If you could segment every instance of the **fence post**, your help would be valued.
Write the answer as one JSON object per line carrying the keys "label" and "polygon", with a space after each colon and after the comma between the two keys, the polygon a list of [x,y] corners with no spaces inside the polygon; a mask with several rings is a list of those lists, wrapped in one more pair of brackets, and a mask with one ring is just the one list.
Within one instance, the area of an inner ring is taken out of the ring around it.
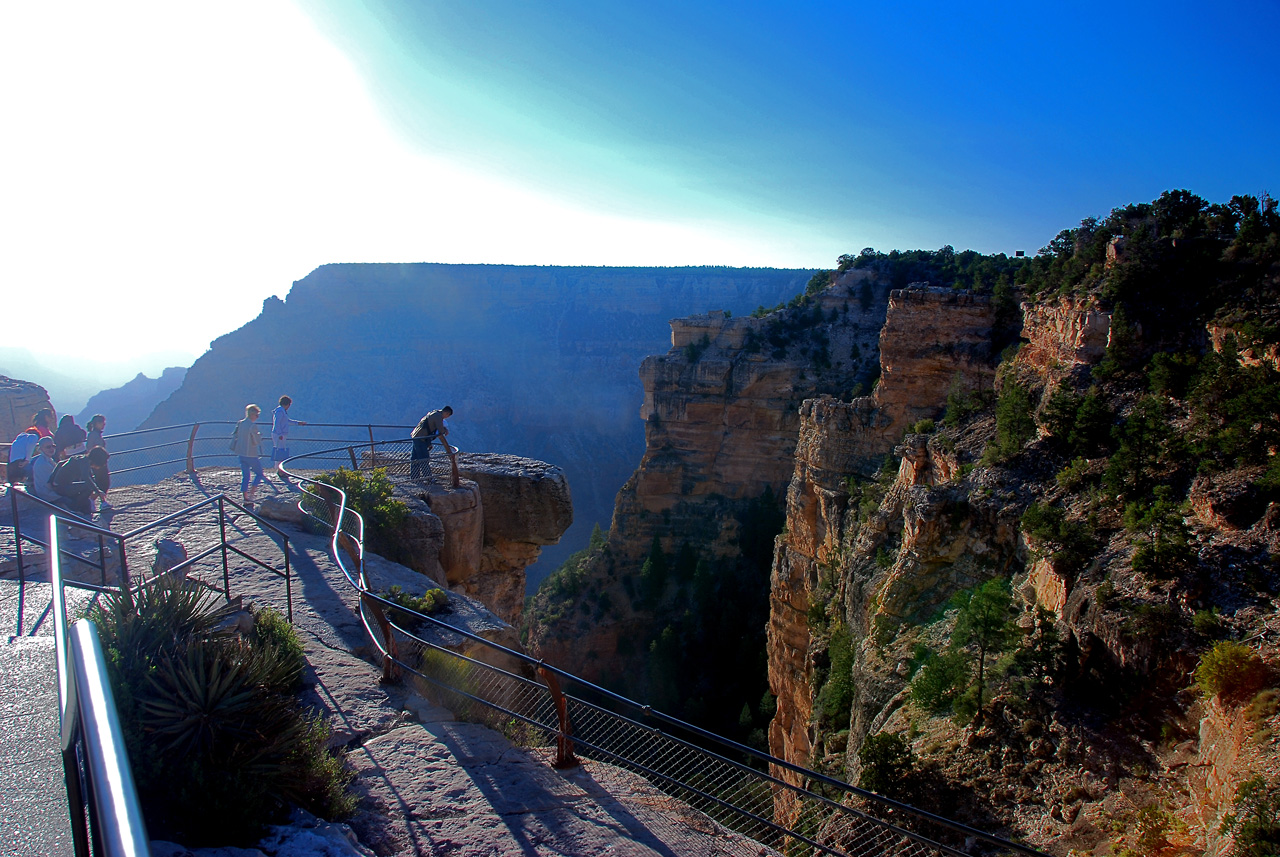
{"label": "fence post", "polygon": [[229,570],[226,533],[225,508],[225,495],[219,495],[218,500],[222,560],[224,577],[224,594],[228,602],[230,601],[229,576]]}
{"label": "fence post", "polygon": [[369,437],[371,461],[371,467],[375,468],[377,467],[376,456],[376,448],[372,426],[371,424],[367,426]]}
{"label": "fence post", "polygon": [[353,447],[349,446],[348,445],[347,449],[350,459],[353,471],[358,471],[359,468]]}
{"label": "fence post", "polygon": [[441,440],[450,459],[452,476],[452,488],[456,489],[460,487],[460,476],[456,458],[456,449],[449,444],[446,438],[442,438]]}
{"label": "fence post", "polygon": [[556,707],[559,727],[556,755],[553,767],[559,769],[564,769],[576,767],[580,764],[573,752],[572,731],[567,710],[567,704],[555,675],[543,666],[538,666],[537,672],[546,684],[551,694]]}
{"label": "fence post", "polygon": [[283,551],[284,555],[284,572],[286,589],[287,607],[287,614],[288,622],[293,625],[292,599],[290,569],[289,552],[289,540],[287,535],[283,537],[284,543]]}
{"label": "fence post", "polygon": [[189,473],[195,473],[193,447],[200,424],[195,422],[192,427],[188,442],[186,471]]}
{"label": "fence post", "polygon": [[[23,543],[17,495],[17,487],[11,483],[7,489],[10,497],[15,539],[15,548],[19,574],[20,592],[25,589],[25,570],[23,548]],[[21,635],[21,625],[22,619],[20,611],[19,616],[19,627],[18,634]]]}

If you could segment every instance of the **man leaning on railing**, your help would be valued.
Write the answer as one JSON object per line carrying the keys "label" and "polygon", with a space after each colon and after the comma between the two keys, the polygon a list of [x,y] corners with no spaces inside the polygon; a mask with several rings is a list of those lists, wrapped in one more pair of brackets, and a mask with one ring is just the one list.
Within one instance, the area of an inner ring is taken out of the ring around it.
{"label": "man leaning on railing", "polygon": [[411,434],[413,441],[411,456],[411,478],[431,482],[430,457],[431,444],[439,437],[444,439],[449,433],[444,420],[453,414],[453,409],[447,405],[442,408],[430,412],[421,419]]}

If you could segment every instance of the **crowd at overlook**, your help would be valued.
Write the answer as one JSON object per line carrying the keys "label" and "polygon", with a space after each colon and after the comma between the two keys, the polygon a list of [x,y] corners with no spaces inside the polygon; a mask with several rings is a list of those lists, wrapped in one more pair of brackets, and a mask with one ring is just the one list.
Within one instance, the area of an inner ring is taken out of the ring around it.
{"label": "crowd at overlook", "polygon": [[[106,498],[112,484],[105,438],[106,416],[97,413],[82,428],[69,413],[58,420],[55,411],[49,406],[35,412],[30,426],[19,433],[10,444],[5,476],[10,484],[21,484],[30,495],[89,519],[110,506]],[[248,404],[230,439],[229,451],[238,457],[242,477],[240,489],[244,505],[252,510],[260,487],[266,481],[261,462],[262,435],[257,422],[263,410],[256,404]],[[416,479],[431,481],[429,456],[432,443],[449,433],[445,421],[454,411],[447,405],[425,415],[412,432],[411,475]],[[281,466],[290,456],[289,438],[291,426],[308,424],[287,415],[293,399],[284,394],[273,412],[271,430],[272,447],[271,458],[280,479],[291,489],[297,490]]]}

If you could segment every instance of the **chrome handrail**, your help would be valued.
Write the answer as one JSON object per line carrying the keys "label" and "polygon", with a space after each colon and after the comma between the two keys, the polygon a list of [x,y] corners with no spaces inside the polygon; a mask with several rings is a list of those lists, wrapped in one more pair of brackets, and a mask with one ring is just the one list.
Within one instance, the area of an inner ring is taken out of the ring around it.
{"label": "chrome handrail", "polygon": [[117,711],[96,626],[87,619],[80,619],[68,630],[58,546],[58,515],[49,515],[51,610],[53,616],[59,699],[60,736],[75,857],[150,857],[151,849],[125,745]]}

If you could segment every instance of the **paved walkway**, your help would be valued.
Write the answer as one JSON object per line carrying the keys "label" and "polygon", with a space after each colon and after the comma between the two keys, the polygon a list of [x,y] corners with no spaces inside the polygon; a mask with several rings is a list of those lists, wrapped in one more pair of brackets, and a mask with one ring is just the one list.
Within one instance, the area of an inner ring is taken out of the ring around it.
{"label": "paved walkway", "polygon": [[0,581],[0,626],[6,630],[0,640],[0,849],[2,857],[34,857],[72,855],[67,803],[60,750],[54,647],[51,623],[40,620],[48,605],[48,585],[29,586],[24,602],[28,635],[14,637],[20,600],[16,582]]}

